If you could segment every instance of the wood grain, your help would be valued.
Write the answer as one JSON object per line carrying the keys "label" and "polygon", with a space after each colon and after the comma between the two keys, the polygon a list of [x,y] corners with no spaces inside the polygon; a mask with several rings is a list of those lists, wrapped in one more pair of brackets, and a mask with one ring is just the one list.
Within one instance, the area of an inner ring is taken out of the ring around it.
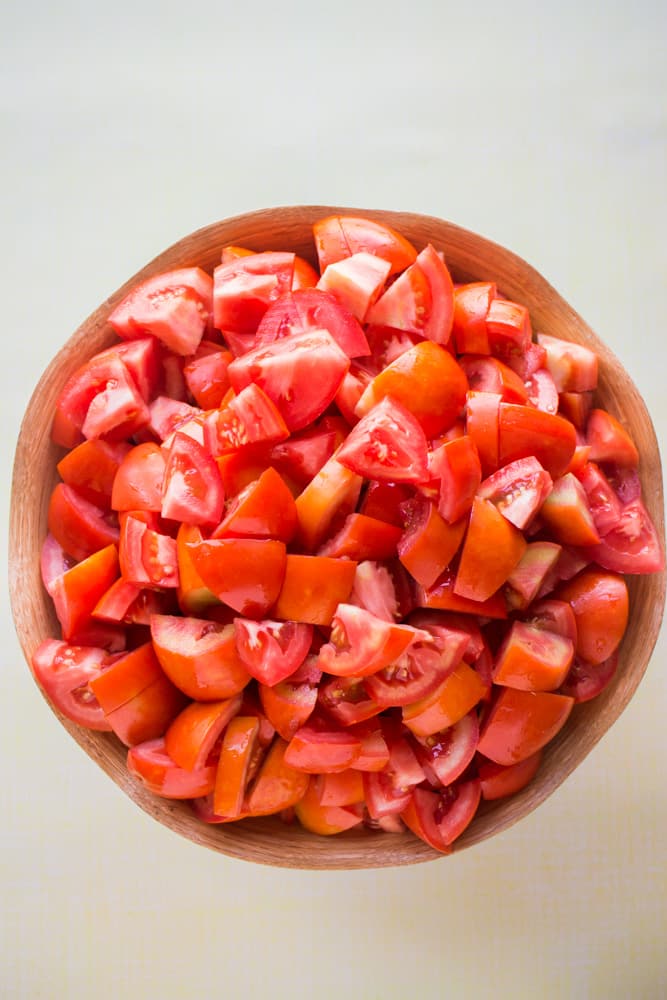
{"label": "wood grain", "polygon": [[[582,343],[596,350],[600,360],[599,401],[629,429],[641,453],[640,472],[647,505],[664,545],[664,503],[660,456],[653,426],[640,394],[618,359],[540,274],[513,253],[452,223],[424,215],[322,206],[299,206],[268,209],[227,219],[194,232],[164,251],[108,298],[73,334],[45,371],[28,405],[18,440],[13,476],[10,521],[10,596],[17,631],[27,662],[43,638],[58,635],[58,622],[40,580],[39,555],[45,533],[49,494],[57,478],[55,464],[63,453],[50,442],[49,431],[55,402],[67,378],[78,366],[115,339],[106,319],[111,309],[135,283],[167,268],[197,264],[211,273],[225,244],[244,245],[253,249],[292,249],[313,262],[317,261],[310,229],[314,220],[328,214],[347,212],[383,220],[407,236],[419,248],[430,242],[443,251],[455,280],[495,280],[504,294],[529,306],[534,330]],[[411,836],[352,831],[334,838],[320,838],[271,818],[213,827],[199,823],[186,804],[158,799],[138,785],[125,770],[125,750],[112,735],[87,732],[67,721],[51,706],[70,736],[137,805],[161,823],[197,844],[228,855],[264,864],[296,868],[351,869],[413,864],[442,857]],[[665,573],[630,579],[631,621],[621,648],[621,664],[614,682],[594,701],[575,708],[566,727],[547,749],[541,772],[528,788],[508,801],[486,805],[456,845],[455,854],[513,825],[547,798],[584,759],[626,707],[645,673],[661,624],[665,602]]]}

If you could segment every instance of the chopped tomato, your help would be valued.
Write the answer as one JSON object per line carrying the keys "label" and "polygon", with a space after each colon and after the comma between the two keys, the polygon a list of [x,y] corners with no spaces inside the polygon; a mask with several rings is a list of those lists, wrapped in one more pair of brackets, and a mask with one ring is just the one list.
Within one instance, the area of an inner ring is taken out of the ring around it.
{"label": "chopped tomato", "polygon": [[124,457],[114,478],[111,499],[111,506],[118,511],[146,510],[159,512],[162,508],[162,497],[165,472],[165,456],[160,446],[152,441],[134,446]]}
{"label": "chopped tomato", "polygon": [[94,439],[82,442],[60,460],[57,467],[61,479],[68,485],[76,489],[79,494],[98,507],[110,507],[113,488],[118,470],[131,448],[127,442],[108,442],[101,439]]}
{"label": "chopped tomato", "polygon": [[441,516],[433,503],[423,498],[415,498],[405,502],[402,506],[405,522],[405,529],[398,543],[398,554],[401,562],[415,580],[424,587],[431,587],[449,564],[461,545],[466,528],[466,522],[463,518],[453,524],[448,524]]}
{"label": "chopped tomato", "polygon": [[479,803],[481,793],[478,779],[457,782],[436,793],[420,787],[414,789],[409,803],[401,814],[402,819],[413,833],[434,849],[443,853],[449,853],[452,844],[463,832],[473,819]]}
{"label": "chopped tomato", "polygon": [[289,765],[286,760],[287,742],[284,738],[276,738],[271,745],[266,754],[248,792],[245,804],[248,815],[255,816],[274,814],[295,806],[303,800],[309,786],[309,778],[307,774]]}
{"label": "chopped tomato", "polygon": [[349,598],[355,578],[356,563],[352,560],[331,558],[323,556],[293,555],[286,556],[285,573],[273,612],[277,618],[316,625],[330,626],[338,605]]}
{"label": "chopped tomato", "polygon": [[563,417],[518,404],[500,402],[499,411],[498,462],[502,466],[519,459],[533,456],[555,480],[566,471],[574,453],[576,445],[576,436],[574,426]]}
{"label": "chopped tomato", "polygon": [[48,529],[67,555],[78,561],[86,558],[105,546],[119,543],[119,530],[116,518],[107,511],[90,502],[74,488],[63,483],[58,483],[52,493],[48,510]]}
{"label": "chopped tomato", "polygon": [[240,257],[216,267],[213,278],[213,321],[217,329],[242,334],[254,334],[258,324],[272,302],[291,289],[293,278],[295,254],[288,252],[273,252],[269,251]]}
{"label": "chopped tomato", "polygon": [[95,647],[74,646],[56,639],[45,639],[32,655],[31,666],[35,679],[47,697],[61,714],[77,724],[93,730],[110,731],[111,727],[90,687],[90,682],[98,677],[109,664],[110,660],[106,651]]}
{"label": "chopped tomato", "polygon": [[471,436],[465,434],[460,437],[447,441],[430,453],[429,460],[429,470],[439,483],[438,511],[446,521],[452,524],[469,514],[473,501],[481,482],[481,466],[478,450]]}
{"label": "chopped tomato", "polygon": [[627,626],[629,611],[629,602],[627,586],[623,578],[616,573],[594,569],[586,569],[558,589],[556,598],[569,603],[574,613],[577,628],[576,651],[578,656],[594,665],[607,660],[619,645]]}
{"label": "chopped tomato", "polygon": [[589,559],[598,563],[605,568],[620,573],[633,574],[658,572],[665,568],[665,557],[660,540],[652,520],[641,499],[637,498],[625,504],[622,508],[617,522],[603,535],[600,543],[587,549],[586,553]]}
{"label": "chopped tomato", "polygon": [[174,762],[180,767],[193,771],[205,766],[222,732],[234,716],[238,713],[242,697],[238,694],[228,699],[209,702],[193,701],[182,710],[170,724],[165,735],[165,749]]}
{"label": "chopped tomato", "polygon": [[224,489],[218,468],[213,458],[205,448],[189,436],[176,432],[173,437],[167,455],[163,481],[161,513],[163,517],[189,524],[214,525],[221,519],[224,502]]}
{"label": "chopped tomato", "polygon": [[163,670],[176,686],[190,697],[200,701],[214,701],[232,697],[244,688],[250,680],[250,675],[237,653],[234,626],[219,624],[213,621],[166,615],[154,615],[150,622],[153,647]]}
{"label": "chopped tomato", "polygon": [[621,423],[612,414],[600,409],[592,409],[589,415],[586,430],[586,440],[590,447],[590,460],[594,462],[612,462],[620,466],[636,468],[639,461],[639,456],[636,446]]}
{"label": "chopped tomato", "polygon": [[466,663],[462,661],[432,692],[421,699],[403,708],[402,715],[404,724],[418,737],[428,737],[454,725],[474,708],[485,694],[485,686],[478,673]]}
{"label": "chopped tomato", "polygon": [[531,756],[513,765],[504,766],[480,757],[477,770],[479,778],[482,798],[486,801],[492,801],[515,794],[528,785],[538,771],[542,758],[541,749]]}
{"label": "chopped tomato", "polygon": [[464,542],[454,588],[456,595],[476,601],[486,601],[502,586],[520,561],[527,544],[521,532],[502,515],[491,501],[477,497],[473,504],[468,528]]}
{"label": "chopped tomato", "polygon": [[427,477],[427,441],[421,426],[409,410],[390,397],[385,397],[370,410],[351,431],[346,440],[336,452],[336,460],[357,474],[369,479],[414,483],[424,481]]}
{"label": "chopped tomato", "polygon": [[297,291],[283,295],[268,309],[258,326],[254,346],[260,348],[290,335],[305,334],[319,330],[326,330],[349,359],[368,355],[370,350],[365,334],[357,318],[344,302],[321,287]]}
{"label": "chopped tomato", "polygon": [[292,541],[298,526],[297,511],[293,496],[283,479],[273,467],[268,467],[257,479],[250,483],[233,498],[228,505],[223,519],[213,533],[213,538],[241,537],[273,539],[288,543]]}
{"label": "chopped tomato", "polygon": [[387,666],[399,658],[413,642],[429,639],[428,634],[409,626],[394,624],[380,619],[363,609],[347,604],[340,604],[334,615],[330,640],[319,650],[319,662],[323,671],[333,675],[347,677],[351,676],[358,677],[367,676]]}
{"label": "chopped tomato", "polygon": [[461,354],[471,354],[486,355],[490,353],[489,339],[486,324],[486,320],[491,302],[497,295],[496,284],[491,282],[475,282],[454,287],[453,333],[457,352]]}
{"label": "chopped tomato", "polygon": [[207,587],[223,602],[241,614],[260,618],[274,605],[280,593],[286,568],[286,552],[285,543],[271,539],[237,538],[218,538],[197,542],[189,542],[186,546],[196,570]]}
{"label": "chopped tomato", "polygon": [[390,271],[390,264],[379,257],[363,250],[337,261],[329,264],[323,272],[318,284],[318,288],[330,292],[349,309],[359,322],[363,322],[371,306],[379,297]]}
{"label": "chopped tomato", "polygon": [[482,728],[478,749],[480,753],[497,763],[508,766],[530,757],[545,746],[565,726],[575,700],[571,697],[549,692],[522,691],[512,688],[504,688],[497,698]]}
{"label": "chopped tomato", "polygon": [[568,674],[574,655],[574,645],[571,640],[549,630],[518,621],[514,621],[496,656],[493,674],[494,683],[527,691],[552,691],[558,689]]}
{"label": "chopped tomato", "polygon": [[215,764],[206,764],[200,768],[189,770],[178,766],[167,752],[164,736],[130,747],[127,756],[127,767],[129,772],[140,781],[152,793],[162,797],[176,799],[192,799],[210,794],[215,787],[216,768]]}
{"label": "chopped tomato", "polygon": [[285,760],[289,765],[307,773],[314,774],[331,773],[345,770],[352,765],[358,756],[361,748],[359,739],[348,730],[340,730],[319,722],[316,726],[307,724],[301,727],[293,736],[285,753]]}
{"label": "chopped tomato", "polygon": [[109,322],[118,334],[125,339],[132,339],[148,333],[157,338],[176,354],[188,355],[194,352],[201,340],[212,312],[213,282],[209,275],[197,267],[179,269],[156,275],[137,286],[115,307],[109,317]]}
{"label": "chopped tomato", "polygon": [[446,344],[450,337],[453,320],[453,286],[450,274],[441,257],[430,244],[417,257],[415,262],[398,277],[370,309],[366,318],[369,323],[420,335],[439,344]]}
{"label": "chopped tomato", "polygon": [[61,627],[63,640],[70,642],[77,642],[83,630],[89,625],[91,617],[99,601],[116,580],[119,574],[118,552],[114,545],[108,545],[65,571],[53,581],[50,592]]}
{"label": "chopped tomato", "polygon": [[520,529],[526,528],[551,492],[553,487],[552,478],[535,457],[522,458],[505,465],[482,482],[477,492],[480,498],[491,501],[507,520]]}
{"label": "chopped tomato", "polygon": [[330,216],[319,220],[313,226],[313,230],[321,273],[325,271],[328,265],[362,251],[374,254],[390,263],[390,274],[399,273],[414,262],[417,256],[417,251],[407,239],[390,227],[366,218],[351,216]]}
{"label": "chopped tomato", "polygon": [[401,529],[385,521],[370,517],[360,513],[352,513],[346,518],[341,529],[320,548],[319,555],[340,558],[347,558],[358,561],[388,559],[395,555],[397,543],[401,537]]}
{"label": "chopped tomato", "polygon": [[252,621],[241,618],[234,619],[236,649],[248,672],[264,685],[274,685],[284,680],[294,673],[304,661],[312,642],[313,630],[311,625],[289,621],[283,622],[266,620],[262,621]]}

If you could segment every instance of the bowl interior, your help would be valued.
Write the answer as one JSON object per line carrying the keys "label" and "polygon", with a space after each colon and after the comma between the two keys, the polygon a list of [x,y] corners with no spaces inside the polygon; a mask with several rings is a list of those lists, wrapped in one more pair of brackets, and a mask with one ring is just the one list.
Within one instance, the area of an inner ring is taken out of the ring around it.
{"label": "bowl interior", "polygon": [[[46,530],[49,495],[57,478],[55,466],[63,452],[51,443],[49,434],[54,404],[67,378],[81,363],[116,340],[106,316],[133,284],[168,268],[198,264],[210,273],[218,262],[222,245],[235,244],[258,250],[289,248],[316,263],[311,224],[327,214],[346,212],[386,221],[420,248],[429,242],[444,252],[454,280],[495,280],[504,294],[528,306],[534,330],[586,344],[597,352],[600,360],[599,400],[631,433],[642,456],[640,471],[645,500],[664,545],[664,504],[660,458],[654,429],[640,394],[620,362],[558,293],[528,264],[509,251],[473,233],[445,221],[423,215],[319,206],[299,206],[264,210],[227,219],[190,234],[160,254],[98,308],[70,338],[45,371],[28,405],[16,450],[10,522],[10,595],[18,636],[27,660],[43,638],[59,635],[57,619],[40,579],[39,554]],[[138,785],[125,770],[125,750],[113,736],[81,730],[54,710],[71,736],[136,803],[158,821],[196,843],[228,855],[267,864],[301,868],[370,868],[415,863],[442,857],[410,834],[391,835],[353,830],[333,838],[318,837],[272,818],[215,826],[200,824],[187,804],[158,799]],[[665,604],[665,573],[628,579],[632,616],[621,650],[621,664],[613,683],[594,701],[575,707],[567,726],[546,749],[543,765],[536,779],[522,792],[508,800],[484,805],[473,823],[455,844],[455,851],[463,850],[511,826],[547,798],[588,754],[627,705],[644,674],[659,631]]]}

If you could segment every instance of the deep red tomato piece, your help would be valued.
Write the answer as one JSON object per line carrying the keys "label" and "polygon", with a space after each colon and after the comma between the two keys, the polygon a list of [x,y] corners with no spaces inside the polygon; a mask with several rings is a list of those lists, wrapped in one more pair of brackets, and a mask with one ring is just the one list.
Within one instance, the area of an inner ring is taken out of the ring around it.
{"label": "deep red tomato piece", "polygon": [[492,801],[515,794],[528,785],[538,771],[542,758],[542,751],[537,751],[535,754],[513,765],[504,766],[479,756],[477,766],[482,798],[487,801]]}
{"label": "deep red tomato piece", "polygon": [[427,460],[427,442],[423,430],[413,415],[401,404],[390,397],[385,397],[368,412],[351,431],[346,440],[336,454],[337,461],[367,479],[414,483],[423,481],[428,477]]}
{"label": "deep red tomato piece", "polygon": [[160,446],[153,442],[147,442],[135,446],[127,453],[121,463],[114,479],[111,497],[111,505],[114,510],[123,511],[145,510],[159,512],[162,507],[162,496],[165,472],[165,456]]}
{"label": "deep red tomato piece", "polygon": [[665,555],[657,532],[649,514],[641,499],[635,499],[625,504],[622,508],[617,522],[602,538],[600,543],[586,550],[587,557],[605,568],[619,573],[632,574],[641,574],[661,571],[665,566]]}
{"label": "deep red tomato piece", "polygon": [[232,697],[244,689],[250,680],[250,675],[237,653],[234,627],[203,619],[155,614],[150,619],[151,636],[155,652],[163,669],[177,687],[190,697],[199,701],[215,701]]}
{"label": "deep red tomato piece", "polygon": [[382,709],[380,705],[369,695],[362,680],[356,677],[332,677],[327,679],[320,685],[317,697],[320,708],[337,723],[345,727],[365,721],[379,715]]}
{"label": "deep red tomato piece", "polygon": [[224,489],[217,465],[207,450],[192,438],[177,431],[173,437],[167,454],[163,481],[161,513],[163,517],[189,524],[213,525],[218,523],[222,515],[224,504]]}
{"label": "deep red tomato piece", "polygon": [[119,539],[119,529],[116,517],[88,500],[74,488],[63,483],[58,483],[54,489],[50,499],[48,511],[48,529],[67,555],[78,561],[111,544],[117,544]]}
{"label": "deep red tomato piece", "polygon": [[270,539],[224,538],[191,543],[186,546],[196,570],[208,588],[222,601],[240,614],[261,618],[276,602],[282,586],[286,564],[286,551],[284,543]]}
{"label": "deep red tomato piece", "polygon": [[417,756],[429,782],[435,788],[449,786],[461,776],[474,758],[479,739],[479,725],[476,711],[472,710],[455,724],[441,731],[416,740]]}
{"label": "deep red tomato piece", "polygon": [[496,283],[486,282],[475,282],[454,287],[453,334],[458,354],[477,354],[488,355],[490,351],[486,320],[491,302],[497,295]]}
{"label": "deep red tomato piece", "polygon": [[63,640],[77,643],[82,632],[90,623],[91,617],[98,602],[119,576],[118,552],[115,545],[109,545],[91,555],[63,573],[53,581],[50,592],[61,627]]}
{"label": "deep red tomato piece", "polygon": [[499,409],[498,463],[501,467],[522,458],[534,456],[554,479],[560,476],[566,471],[574,453],[576,445],[576,432],[572,424],[561,416],[544,412],[537,409],[519,404],[501,402]]}
{"label": "deep red tomato piece", "polygon": [[250,483],[229,502],[223,519],[213,533],[212,538],[237,537],[244,537],[272,539],[288,543],[293,539],[298,527],[297,511],[293,495],[279,474],[273,467],[269,467],[257,479]]}
{"label": "deep red tomato piece", "polygon": [[618,654],[616,650],[607,660],[596,663],[590,663],[576,656],[573,663],[560,689],[560,693],[573,698],[576,704],[589,701],[598,696],[611,682],[616,674],[618,663]]}
{"label": "deep red tomato piece", "polygon": [[501,691],[483,725],[478,748],[480,753],[499,764],[509,766],[531,756],[546,745],[565,726],[575,700],[571,697],[549,692],[521,691],[511,688],[506,688]]}
{"label": "deep red tomato piece", "polygon": [[434,849],[443,853],[449,853],[450,847],[472,821],[476,813],[481,794],[480,786],[477,778],[472,780],[455,783],[436,793],[423,788],[415,788],[408,805],[401,814],[402,819],[413,833]]}
{"label": "deep red tomato piece", "polygon": [[380,619],[361,608],[346,604],[339,604],[332,623],[331,639],[319,650],[319,664],[324,672],[337,676],[350,677],[367,676],[397,660],[413,642],[429,639],[428,635],[408,626],[395,624]]}
{"label": "deep red tomato piece", "polygon": [[516,527],[522,530],[526,528],[542,506],[553,487],[552,478],[535,457],[529,456],[512,462],[503,466],[482,482],[477,491],[478,497],[491,501],[504,517]]}
{"label": "deep red tomato piece", "polygon": [[231,720],[238,712],[241,705],[241,698],[240,694],[231,698],[212,702],[190,702],[170,724],[165,734],[165,749],[174,762],[179,766],[191,771],[205,767],[222,732]]}
{"label": "deep red tomato piece", "polygon": [[221,348],[219,344],[203,340],[193,358],[184,366],[183,373],[184,379],[188,389],[196,404],[204,409],[214,408],[219,406],[229,388],[228,367],[233,357],[230,352]]}
{"label": "deep red tomato piece", "polygon": [[65,455],[58,463],[57,468],[61,478],[66,484],[75,488],[82,497],[99,507],[110,507],[113,487],[117,471],[131,447],[127,442],[109,442],[98,439],[83,442]]}

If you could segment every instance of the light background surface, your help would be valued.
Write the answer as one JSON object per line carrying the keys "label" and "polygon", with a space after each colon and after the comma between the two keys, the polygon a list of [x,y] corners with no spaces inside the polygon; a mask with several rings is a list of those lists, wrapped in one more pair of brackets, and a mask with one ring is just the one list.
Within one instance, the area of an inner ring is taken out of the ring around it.
{"label": "light background surface", "polygon": [[[625,362],[647,401],[666,453],[665,328],[667,281],[667,7],[659,1],[468,4],[426,2],[248,3],[48,3],[28,0],[0,8],[2,301],[2,510],[7,524],[11,464],[22,411],[48,360],[96,305],[162,248],[203,224],[256,207],[299,203],[341,204],[421,211],[450,219],[506,245],[538,267]],[[666,646],[664,630],[643,684],[622,718],[562,789],[520,826],[459,856],[411,869],[333,874],[265,869],[210,854],[158,826],[132,805],[63,732],[36,690],[22,659],[6,600],[2,609],[5,641],[0,676],[2,782],[0,786],[0,995],[13,998],[173,998],[203,996],[386,1000],[393,998],[660,998],[667,995],[667,786],[665,782]]]}

